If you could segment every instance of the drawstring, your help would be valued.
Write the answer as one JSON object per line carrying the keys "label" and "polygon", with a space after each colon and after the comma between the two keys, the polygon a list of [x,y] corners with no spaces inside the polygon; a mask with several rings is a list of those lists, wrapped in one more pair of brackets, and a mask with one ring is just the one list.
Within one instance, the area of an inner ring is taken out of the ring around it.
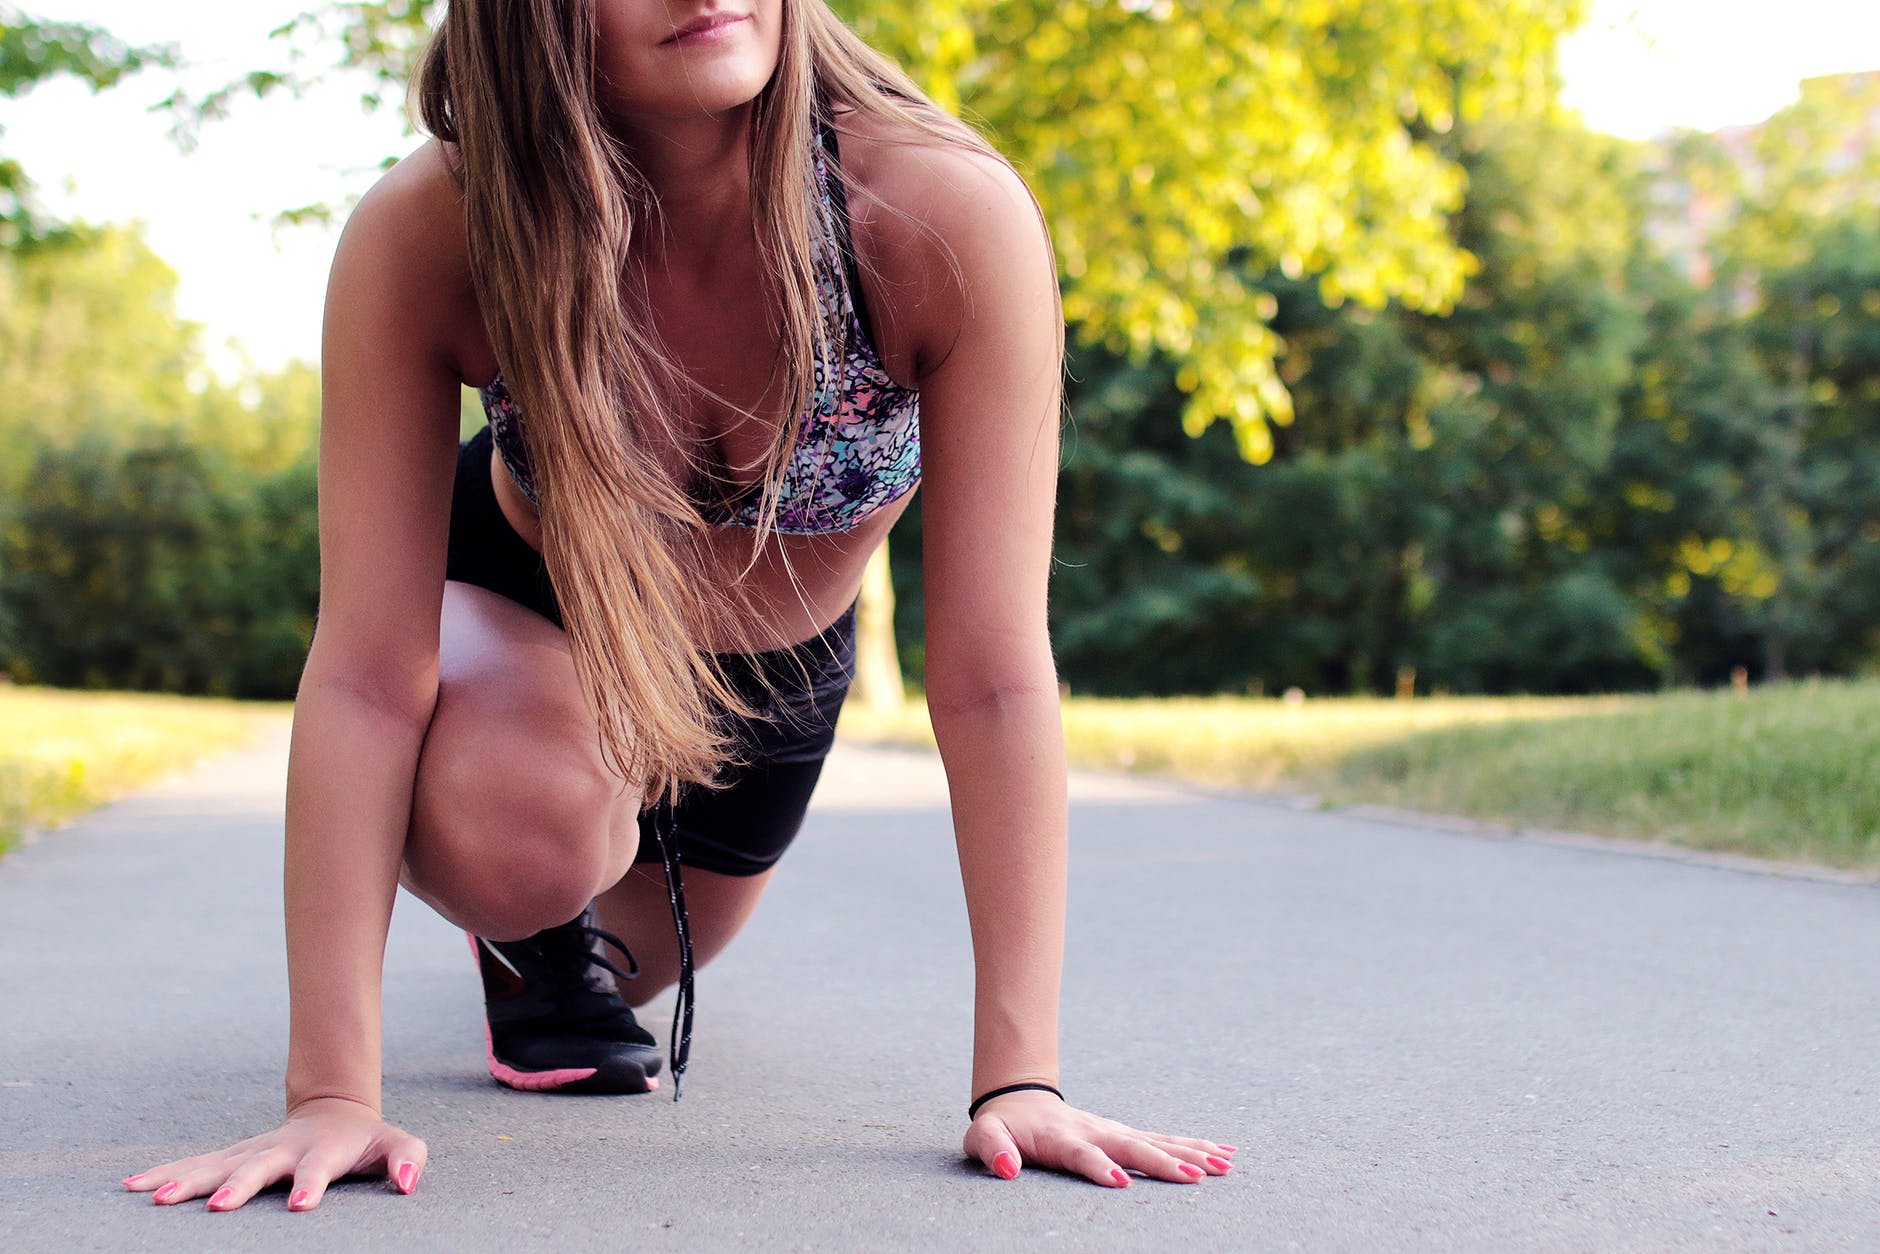
{"label": "drawstring", "polygon": [[661,853],[679,948],[680,972],[670,1040],[670,1070],[673,1083],[673,1101],[680,1098],[681,1079],[689,1058],[694,1006],[694,978],[693,955],[677,843],[674,833],[676,818],[670,796],[663,798],[654,808],[652,828]]}

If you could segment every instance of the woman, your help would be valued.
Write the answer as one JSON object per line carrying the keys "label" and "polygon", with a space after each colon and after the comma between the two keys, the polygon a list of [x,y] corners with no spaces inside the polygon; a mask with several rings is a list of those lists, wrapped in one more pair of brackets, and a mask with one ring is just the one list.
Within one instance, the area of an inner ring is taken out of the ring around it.
{"label": "woman", "polygon": [[[320,619],[297,699],[287,795],[286,904],[292,1010],[285,1124],[225,1150],[156,1167],[124,1182],[168,1205],[203,1196],[224,1211],[287,1179],[290,1209],[311,1209],[338,1175],[381,1170],[408,1193],[425,1165],[425,1144],[381,1117],[380,971],[391,903],[400,882],[470,934],[486,984],[491,1074],[517,1088],[639,1093],[658,1087],[659,1053],[606,973],[625,977],[640,1005],[677,981],[673,1089],[688,1045],[691,958],[709,962],[744,924],[802,818],[852,666],[852,606],[865,566],[924,475],[929,704],[950,787],[978,972],[968,1153],[1008,1180],[1028,1161],[1122,1188],[1133,1171],[1175,1182],[1226,1172],[1231,1146],[1139,1132],[1069,1107],[1054,1089],[1066,843],[1064,765],[1046,618],[1062,335],[1053,261],[1037,204],[1009,166],[814,0],[453,0],[417,79],[430,141],[386,174],[352,215],[333,263],[324,334]],[[458,394],[479,386],[492,426],[458,446]]]}

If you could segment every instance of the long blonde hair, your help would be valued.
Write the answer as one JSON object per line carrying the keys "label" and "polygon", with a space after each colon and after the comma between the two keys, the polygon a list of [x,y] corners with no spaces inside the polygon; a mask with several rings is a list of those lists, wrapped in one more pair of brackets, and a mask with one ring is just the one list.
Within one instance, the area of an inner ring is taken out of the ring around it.
{"label": "long blonde hair", "polygon": [[[596,0],[451,0],[412,78],[424,128],[457,149],[454,170],[464,189],[472,275],[492,348],[522,412],[541,505],[543,551],[565,622],[577,677],[597,717],[604,761],[645,796],[672,795],[685,783],[710,785],[729,752],[720,712],[748,712],[703,644],[732,601],[722,582],[702,578],[705,526],[698,508],[649,449],[684,449],[693,473],[706,473],[671,397],[702,388],[687,377],[650,331],[645,290],[627,261],[634,235],[658,221],[653,192],[606,121],[596,91]],[[841,360],[819,312],[812,240],[834,252],[836,241],[822,240],[810,146],[833,98],[890,123],[892,133],[931,138],[1004,160],[976,132],[935,105],[894,63],[865,44],[820,0],[783,0],[779,64],[751,107],[750,188],[766,304],[778,329],[779,347],[766,397],[780,388],[785,418],[760,465],[764,487],[756,543],[768,533],[817,360]],[[852,197],[867,194],[831,161],[830,168]]]}

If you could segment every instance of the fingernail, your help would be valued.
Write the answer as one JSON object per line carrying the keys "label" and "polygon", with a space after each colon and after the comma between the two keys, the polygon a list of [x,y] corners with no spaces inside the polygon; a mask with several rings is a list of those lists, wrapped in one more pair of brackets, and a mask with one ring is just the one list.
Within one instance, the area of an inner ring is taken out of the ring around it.
{"label": "fingernail", "polygon": [[231,1194],[230,1190],[224,1187],[212,1195],[206,1204],[208,1208],[213,1209],[226,1204]]}
{"label": "fingernail", "polygon": [[1130,1178],[1127,1172],[1119,1168],[1114,1168],[1111,1173],[1111,1177],[1119,1187],[1128,1187],[1130,1183]]}
{"label": "fingernail", "polygon": [[1232,1145],[1220,1144],[1218,1147],[1222,1153],[1231,1155],[1237,1152],[1237,1147]]}
{"label": "fingernail", "polygon": [[998,1154],[993,1161],[993,1168],[996,1174],[1007,1180],[1014,1179],[1019,1173],[1019,1164],[1015,1155],[1009,1151]]}
{"label": "fingernail", "polygon": [[1202,1177],[1206,1174],[1203,1169],[1190,1163],[1183,1162],[1179,1164],[1179,1169],[1192,1179],[1198,1179]]}
{"label": "fingernail", "polygon": [[295,1210],[304,1208],[309,1200],[309,1192],[304,1189],[293,1192],[288,1203],[289,1208]]}
{"label": "fingernail", "polygon": [[143,1180],[145,1172],[139,1174],[130,1176],[123,1179],[120,1183],[127,1188],[132,1187]]}
{"label": "fingernail", "polygon": [[153,1196],[153,1201],[160,1203],[165,1203],[179,1191],[181,1185],[177,1182],[172,1181],[159,1188]]}
{"label": "fingernail", "polygon": [[417,1177],[417,1168],[415,1163],[406,1162],[397,1169],[397,1182],[402,1191],[409,1194],[415,1185]]}
{"label": "fingernail", "polygon": [[1232,1164],[1223,1158],[1213,1155],[1208,1155],[1206,1158],[1207,1163],[1216,1170],[1225,1171],[1231,1170]]}

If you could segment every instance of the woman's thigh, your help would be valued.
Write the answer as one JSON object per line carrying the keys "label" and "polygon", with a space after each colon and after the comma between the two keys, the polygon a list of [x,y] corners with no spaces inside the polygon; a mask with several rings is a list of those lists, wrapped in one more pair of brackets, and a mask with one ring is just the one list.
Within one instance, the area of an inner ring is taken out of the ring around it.
{"label": "woman's thigh", "polygon": [[638,840],[639,796],[604,764],[596,725],[579,688],[565,632],[534,611],[483,587],[448,579],[441,609],[439,699],[419,756],[402,883],[454,923],[493,939],[514,939],[569,920],[631,867]]}
{"label": "woman's thigh", "polygon": [[[679,948],[669,908],[668,890],[660,863],[638,864],[597,901],[599,925],[617,935],[633,954],[641,970],[638,978],[620,983],[621,994],[633,1007],[641,1006],[677,982],[680,972]],[[774,869],[751,875],[729,875],[689,866],[683,874],[695,963],[701,968],[722,952],[750,918],[774,874]]]}

